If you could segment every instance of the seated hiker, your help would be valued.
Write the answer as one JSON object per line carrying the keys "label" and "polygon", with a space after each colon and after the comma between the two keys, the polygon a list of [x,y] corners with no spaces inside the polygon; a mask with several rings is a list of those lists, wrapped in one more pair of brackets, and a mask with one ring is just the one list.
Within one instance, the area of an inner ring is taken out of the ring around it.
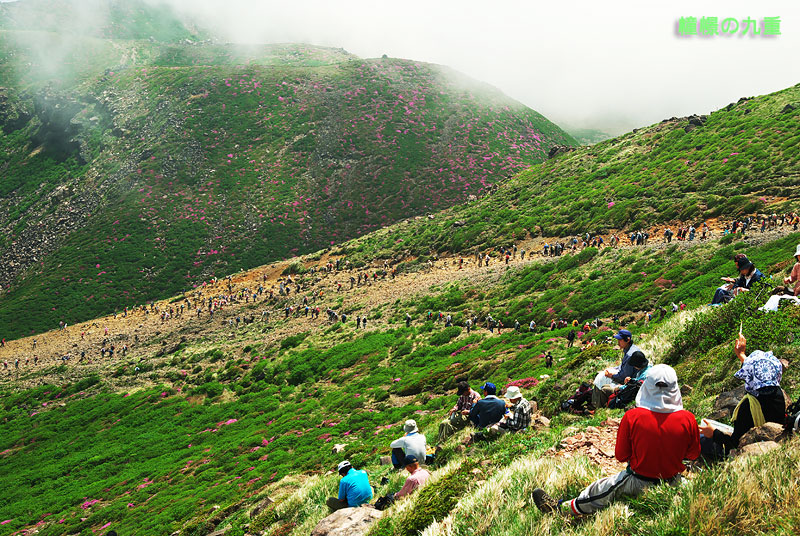
{"label": "seated hiker", "polygon": [[499,422],[506,413],[506,406],[504,402],[496,396],[496,387],[492,382],[487,382],[481,387],[485,397],[473,405],[469,414],[469,420],[477,428],[484,429]]}
{"label": "seated hiker", "polygon": [[403,464],[406,470],[409,474],[402,488],[394,496],[395,499],[401,498],[410,494],[420,487],[424,486],[431,474],[426,469],[420,468],[419,460],[414,455],[409,455],[404,459]]}
{"label": "seated hiker", "polygon": [[635,399],[649,369],[648,362],[643,353],[639,351],[632,353],[629,363],[636,372],[635,376],[626,378],[623,385],[618,387],[614,393],[609,399],[608,403],[608,407],[612,409],[622,409]]}
{"label": "seated hiker", "polygon": [[623,329],[613,336],[617,341],[619,348],[623,351],[623,355],[620,366],[616,372],[607,368],[599,378],[607,378],[599,387],[596,379],[592,397],[592,405],[596,408],[606,407],[610,396],[615,392],[617,388],[625,383],[625,378],[631,377],[635,377],[637,372],[630,364],[630,359],[634,352],[642,352],[640,348],[633,343],[633,337],[631,332],[627,329]]}
{"label": "seated hiker", "polygon": [[455,405],[449,412],[447,418],[440,423],[437,444],[441,445],[452,435],[469,424],[468,416],[474,404],[478,402],[481,398],[480,394],[473,390],[466,381],[461,381],[457,383],[457,393],[459,396]]}
{"label": "seated hiker", "polygon": [[728,302],[740,293],[749,291],[753,284],[761,280],[764,276],[744,254],[738,254],[733,258],[740,275],[735,279],[727,277],[722,279],[727,283],[716,289],[711,305],[723,304]]}
{"label": "seated hiker", "polygon": [[744,380],[746,394],[732,413],[733,433],[728,435],[717,429],[705,420],[700,428],[702,435],[701,441],[703,457],[708,460],[722,459],[730,449],[738,448],[740,438],[751,428],[761,426],[767,422],[784,423],[786,404],[780,384],[783,368],[782,364],[772,353],[757,350],[746,356],[746,338],[740,334],[733,349],[743,365],[735,374],[736,378]]}
{"label": "seated hiker", "polygon": [[789,289],[794,296],[800,296],[800,243],[796,250],[794,255],[796,262],[792,268],[790,272],[789,276],[784,278],[784,284],[788,285],[790,284],[794,284],[793,289]]}
{"label": "seated hiker", "polygon": [[498,436],[510,432],[517,432],[526,430],[530,426],[531,420],[532,408],[530,403],[522,395],[519,387],[512,385],[507,388],[505,397],[509,402],[506,404],[507,412],[499,422],[489,427],[488,431],[490,435]]}
{"label": "seated hiker", "polygon": [[392,449],[392,460],[393,466],[397,469],[401,469],[404,458],[409,455],[413,455],[418,459],[425,460],[427,447],[426,438],[423,434],[420,434],[415,420],[408,419],[404,424],[404,429],[405,435],[402,437],[393,441],[390,445]]}
{"label": "seated hiker", "polygon": [[338,498],[331,497],[327,499],[326,503],[331,512],[350,507],[357,507],[371,500],[373,496],[373,491],[370,485],[368,476],[366,472],[362,470],[355,470],[352,466],[349,461],[345,460],[338,464],[338,471],[342,479],[340,480]]}
{"label": "seated hiker", "polygon": [[574,516],[591,514],[607,506],[618,497],[639,495],[649,487],[665,483],[676,485],[680,483],[680,474],[685,468],[682,461],[686,459],[696,459],[700,453],[699,434],[695,416],[684,409],[675,371],[667,365],[660,364],[651,368],[636,398],[636,407],[625,413],[619,427],[615,452],[616,459],[621,462],[628,462],[628,467],[616,475],[604,478],[591,484],[573,500],[556,501],[540,488],[534,490],[532,498],[539,509],[546,513],[556,512],[568,515],[567,510]]}
{"label": "seated hiker", "polygon": [[592,411],[589,408],[591,402],[592,386],[587,382],[583,382],[569,399],[561,403],[561,407],[562,411],[568,411],[577,414],[588,414]]}

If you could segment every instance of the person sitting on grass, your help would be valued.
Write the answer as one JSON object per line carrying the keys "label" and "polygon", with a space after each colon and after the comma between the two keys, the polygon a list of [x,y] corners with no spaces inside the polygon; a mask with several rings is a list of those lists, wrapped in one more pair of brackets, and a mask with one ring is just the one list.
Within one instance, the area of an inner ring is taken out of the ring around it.
{"label": "person sitting on grass", "polygon": [[342,477],[339,484],[339,489],[338,498],[330,497],[327,499],[326,503],[331,512],[350,507],[357,507],[370,501],[373,496],[373,491],[369,482],[369,478],[366,472],[362,470],[355,470],[352,466],[349,461],[345,460],[338,465],[338,473]]}
{"label": "person sitting on grass", "polygon": [[507,412],[501,420],[487,429],[490,436],[499,436],[509,432],[516,432],[523,431],[530,427],[532,410],[531,406],[528,400],[523,397],[519,387],[511,385],[507,388],[505,397],[509,402],[506,404]]}
{"label": "person sitting on grass", "polygon": [[413,454],[405,457],[403,464],[406,470],[409,474],[402,488],[394,496],[395,500],[409,495],[419,488],[425,485],[430,475],[428,471],[420,467],[419,461]]}
{"label": "person sitting on grass", "polygon": [[452,435],[457,431],[467,426],[470,423],[468,417],[474,404],[478,402],[481,398],[480,394],[473,390],[466,381],[459,381],[457,384],[457,393],[459,396],[455,406],[448,412],[448,417],[440,423],[437,444],[441,445]]}
{"label": "person sitting on grass", "polygon": [[793,283],[794,285],[793,289],[790,289],[794,296],[800,296],[800,243],[796,250],[794,255],[796,262],[792,268],[790,272],[789,276],[784,278],[784,284],[788,285]]}
{"label": "person sitting on grass", "polygon": [[485,429],[497,423],[502,419],[506,412],[506,406],[504,402],[496,396],[496,387],[492,382],[487,382],[481,387],[485,397],[473,405],[469,414],[469,421],[476,427],[480,429]]}
{"label": "person sitting on grass", "polygon": [[409,495],[419,488],[425,485],[430,475],[428,471],[420,467],[419,461],[414,455],[409,455],[404,458],[403,463],[404,468],[409,474],[402,488],[397,493],[389,493],[379,498],[375,504],[375,508],[379,510],[384,510],[390,507],[396,500]]}
{"label": "person sitting on grass", "polygon": [[734,351],[742,364],[740,370],[735,373],[735,377],[744,381],[746,394],[732,413],[733,433],[729,436],[705,421],[700,428],[702,435],[701,442],[703,458],[711,462],[725,457],[728,451],[738,447],[740,438],[751,428],[761,426],[767,422],[784,423],[786,404],[780,384],[783,370],[782,364],[771,352],[755,351],[748,356],[746,352],[746,338],[740,334],[734,346]]}
{"label": "person sitting on grass", "polygon": [[621,363],[619,369],[615,372],[610,369],[606,369],[602,374],[611,381],[601,387],[594,386],[592,397],[592,405],[596,408],[607,407],[609,397],[613,394],[618,387],[625,384],[625,379],[629,377],[635,377],[637,372],[630,364],[630,360],[632,355],[637,352],[643,353],[639,347],[633,343],[633,337],[631,332],[627,329],[623,329],[613,336],[617,341],[619,347],[623,352]]}
{"label": "person sitting on grass", "polygon": [[409,455],[413,455],[418,459],[425,460],[426,456],[427,444],[425,435],[419,433],[416,421],[410,419],[404,422],[404,429],[405,435],[391,442],[390,446],[392,450],[392,462],[395,469],[401,469],[404,458]]}
{"label": "person sitting on grass", "polygon": [[634,376],[626,377],[623,385],[617,387],[613,395],[609,398],[608,407],[612,409],[621,409],[634,400],[644,380],[649,369],[648,362],[644,355],[641,351],[635,351],[630,358],[629,363],[635,372]]}
{"label": "person sitting on grass", "polygon": [[744,254],[739,254],[734,257],[734,261],[740,274],[738,278],[734,279],[729,277],[721,278],[727,283],[716,289],[711,305],[719,305],[728,302],[742,292],[748,292],[753,284],[761,280],[764,276]]}
{"label": "person sitting on grass", "polygon": [[616,475],[604,478],[591,484],[574,499],[557,501],[540,488],[534,489],[532,497],[534,503],[542,512],[576,516],[591,514],[606,507],[618,497],[639,495],[650,487],[666,483],[674,486],[680,483],[684,459],[696,459],[700,454],[699,432],[695,416],[684,409],[675,371],[667,365],[660,364],[651,368],[636,398],[637,407],[626,412],[619,426],[615,454],[618,461],[628,463],[628,467]]}

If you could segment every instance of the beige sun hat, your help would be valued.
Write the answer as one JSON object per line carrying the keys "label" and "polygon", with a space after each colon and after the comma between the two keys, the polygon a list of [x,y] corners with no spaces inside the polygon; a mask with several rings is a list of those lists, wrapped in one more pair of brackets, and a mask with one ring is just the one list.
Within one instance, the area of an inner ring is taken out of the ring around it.
{"label": "beige sun hat", "polygon": [[521,398],[522,396],[521,392],[518,386],[513,385],[508,387],[504,396],[510,400],[514,399]]}
{"label": "beige sun hat", "polygon": [[798,244],[796,251],[794,254],[795,257],[800,256],[800,244]]}

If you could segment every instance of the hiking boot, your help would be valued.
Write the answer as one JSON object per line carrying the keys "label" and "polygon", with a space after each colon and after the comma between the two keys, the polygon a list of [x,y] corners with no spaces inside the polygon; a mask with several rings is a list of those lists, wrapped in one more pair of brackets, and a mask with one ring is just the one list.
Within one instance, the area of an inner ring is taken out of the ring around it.
{"label": "hiking boot", "polygon": [[558,513],[560,510],[558,501],[550,496],[541,488],[536,488],[532,493],[532,498],[534,503],[539,510],[546,514],[553,513]]}

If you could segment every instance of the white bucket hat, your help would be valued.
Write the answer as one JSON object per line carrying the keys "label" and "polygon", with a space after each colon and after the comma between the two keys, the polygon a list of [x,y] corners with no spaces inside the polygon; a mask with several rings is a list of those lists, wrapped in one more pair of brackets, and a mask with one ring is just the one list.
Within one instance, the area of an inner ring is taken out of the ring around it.
{"label": "white bucket hat", "polygon": [[408,419],[404,424],[404,430],[407,434],[408,433],[418,432],[418,429],[416,421],[412,419]]}
{"label": "white bucket hat", "polygon": [[800,244],[798,244],[796,251],[794,254],[795,258],[797,256],[800,256]]}
{"label": "white bucket hat", "polygon": [[522,396],[521,392],[518,386],[511,385],[507,388],[504,397],[510,400],[513,399],[521,398]]}

